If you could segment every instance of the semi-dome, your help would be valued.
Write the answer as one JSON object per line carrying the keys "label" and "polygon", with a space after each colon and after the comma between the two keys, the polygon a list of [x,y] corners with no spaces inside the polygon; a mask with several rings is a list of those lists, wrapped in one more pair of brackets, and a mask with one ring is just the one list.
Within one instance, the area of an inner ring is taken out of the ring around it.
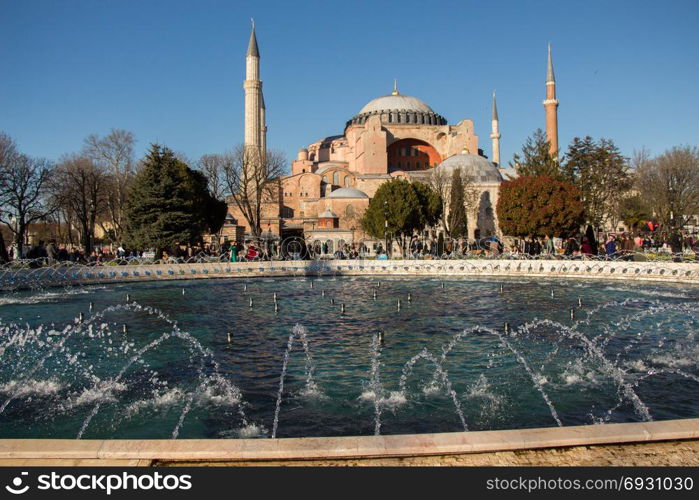
{"label": "semi-dome", "polygon": [[464,173],[470,176],[475,183],[479,183],[502,182],[502,176],[497,167],[492,163],[482,156],[471,154],[460,154],[449,157],[435,168],[450,174],[458,167]]}
{"label": "semi-dome", "polygon": [[370,197],[365,193],[358,189],[350,187],[345,187],[333,191],[326,197],[331,198],[363,198],[367,199]]}
{"label": "semi-dome", "polygon": [[379,115],[382,123],[391,124],[434,125],[447,125],[446,119],[433,111],[431,107],[422,100],[416,97],[400,94],[394,86],[394,91],[390,94],[373,99],[362,108],[357,115],[347,122],[347,125],[361,124],[365,123],[368,118],[374,115]]}

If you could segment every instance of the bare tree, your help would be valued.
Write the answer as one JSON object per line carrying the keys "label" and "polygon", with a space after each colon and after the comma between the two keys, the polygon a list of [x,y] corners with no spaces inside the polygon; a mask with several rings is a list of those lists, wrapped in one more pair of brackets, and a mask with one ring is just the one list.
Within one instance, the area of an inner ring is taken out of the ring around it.
{"label": "bare tree", "polygon": [[106,197],[106,204],[107,224],[102,224],[103,228],[107,234],[111,234],[115,243],[121,241],[124,230],[124,211],[132,184],[136,169],[136,164],[134,160],[134,150],[135,138],[131,132],[119,129],[112,129],[108,135],[101,137],[94,134],[88,136],[85,140],[83,155],[89,158],[100,166],[105,173],[103,180]]}
{"label": "bare tree", "polygon": [[279,203],[281,177],[285,172],[286,160],[282,153],[274,152],[261,153],[258,148],[239,146],[231,154],[231,161],[224,163],[224,173],[225,185],[234,203],[248,223],[251,231],[256,237],[260,237],[262,212],[264,203]]}
{"label": "bare tree", "polygon": [[630,159],[630,167],[632,170],[632,172],[636,172],[640,169],[646,166],[646,165],[651,159],[651,154],[649,149],[644,146],[637,150],[635,148]]}
{"label": "bare tree", "polygon": [[79,224],[81,243],[86,256],[90,254],[93,248],[94,232],[98,217],[108,211],[110,193],[107,189],[106,179],[107,175],[93,160],[87,157],[74,155],[63,159],[57,167],[51,183],[54,202],[66,214]]}
{"label": "bare tree", "polygon": [[[448,205],[451,198],[452,172],[439,168],[431,170],[429,177],[428,184],[440,194],[443,204],[442,209],[441,224],[446,234],[451,234],[451,229],[449,226],[449,220],[450,208]],[[476,208],[479,194],[472,177],[465,171],[459,169],[462,183],[464,207],[468,215]]]}
{"label": "bare tree", "polygon": [[224,199],[230,194],[227,188],[225,173],[226,169],[231,169],[230,165],[233,160],[233,154],[204,154],[197,162],[197,167],[206,177],[208,181],[208,185],[212,195],[218,199]]}
{"label": "bare tree", "polygon": [[4,133],[0,133],[0,208],[0,221],[6,224],[13,234],[18,253],[16,257],[23,257],[23,246],[28,228],[30,224],[43,219],[53,212],[53,207],[46,203],[46,197],[49,179],[52,172],[53,165],[49,160],[30,157],[18,152],[14,141]]}
{"label": "bare tree", "polygon": [[699,213],[699,148],[695,147],[685,146],[674,148],[640,165],[637,171],[637,189],[642,198],[648,202],[663,225],[669,229],[671,234],[674,238],[673,251],[678,251],[677,238],[677,231],[681,229],[695,216]]}

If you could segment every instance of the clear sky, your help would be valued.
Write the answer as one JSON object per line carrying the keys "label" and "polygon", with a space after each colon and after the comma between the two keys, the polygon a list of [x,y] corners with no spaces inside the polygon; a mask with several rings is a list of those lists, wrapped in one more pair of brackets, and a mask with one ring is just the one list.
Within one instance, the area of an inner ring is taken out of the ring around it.
{"label": "clear sky", "polygon": [[489,157],[491,93],[496,88],[500,120],[502,163],[506,163],[536,128],[543,128],[547,43],[552,43],[559,105],[559,142],[564,149],[574,136],[610,137],[627,156],[642,145],[657,154],[674,145],[699,143],[699,0],[564,1],[532,0],[349,1],[127,0],[0,0],[0,129],[15,138],[23,152],[56,160],[63,154],[78,151],[88,133],[107,134],[112,127],[130,130],[136,135],[139,156],[155,141],[195,159],[204,153],[224,152],[243,141],[243,99],[244,59],[250,31],[250,17],[255,17],[267,109],[268,148],[281,150],[292,160],[298,149],[325,136],[341,134],[346,121],[371,99],[391,92],[394,77],[401,93],[421,98],[453,125],[465,118],[473,119],[480,146]]}

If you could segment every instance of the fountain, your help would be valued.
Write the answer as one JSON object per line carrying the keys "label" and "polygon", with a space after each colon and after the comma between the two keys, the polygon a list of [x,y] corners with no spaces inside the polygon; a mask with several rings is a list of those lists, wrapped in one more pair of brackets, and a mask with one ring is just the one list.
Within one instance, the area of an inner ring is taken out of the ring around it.
{"label": "fountain", "polygon": [[[79,286],[59,293],[47,288],[13,292],[0,296],[0,438],[163,438],[290,437],[472,431],[692,418],[699,416],[699,348],[695,337],[699,324],[699,289],[674,283],[650,283],[641,287],[610,281],[469,277],[449,280],[449,294],[442,278],[428,279],[383,276],[381,282],[365,277],[306,278],[297,275],[291,278],[249,279],[242,294],[234,279],[190,280],[186,294],[180,280]],[[253,307],[254,301],[267,304],[271,295],[273,307]],[[408,297],[401,315],[401,298]]]}

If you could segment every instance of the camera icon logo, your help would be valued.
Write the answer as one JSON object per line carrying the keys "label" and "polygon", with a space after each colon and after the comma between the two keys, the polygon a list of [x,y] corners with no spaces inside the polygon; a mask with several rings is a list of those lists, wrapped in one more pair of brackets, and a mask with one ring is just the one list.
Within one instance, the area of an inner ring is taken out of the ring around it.
{"label": "camera icon logo", "polygon": [[18,495],[26,493],[29,489],[29,484],[22,487],[23,481],[22,476],[28,476],[28,472],[21,472],[21,476],[15,477],[12,481],[12,485],[6,485],[5,487],[8,492]]}

